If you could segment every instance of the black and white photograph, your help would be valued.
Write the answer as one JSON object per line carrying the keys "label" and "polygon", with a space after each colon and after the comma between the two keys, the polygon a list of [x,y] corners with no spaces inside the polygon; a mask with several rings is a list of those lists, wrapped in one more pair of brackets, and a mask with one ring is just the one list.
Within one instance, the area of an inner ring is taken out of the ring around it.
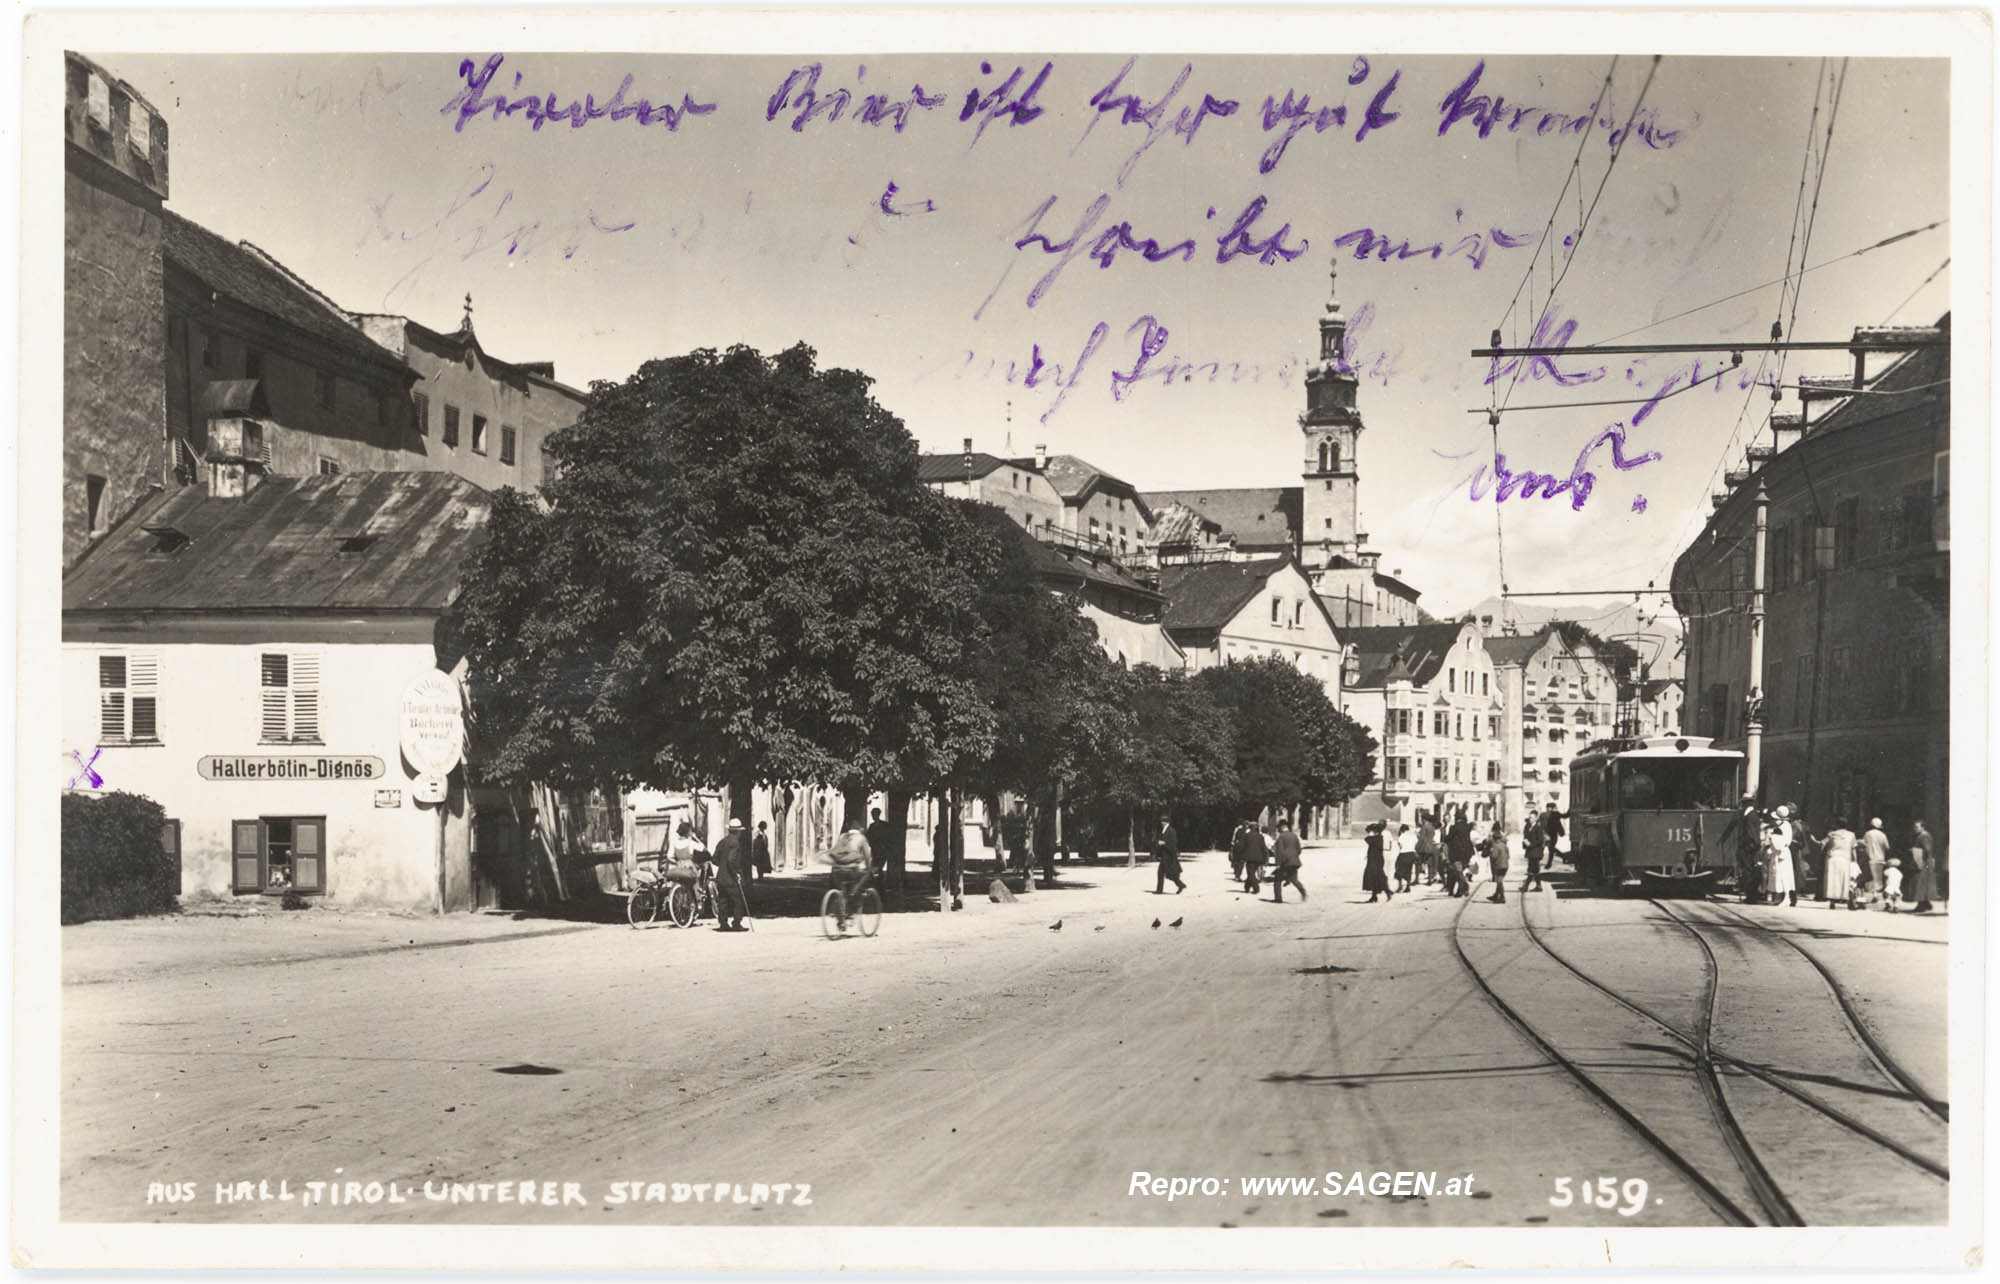
{"label": "black and white photograph", "polygon": [[1966,1266],[1982,1252],[1990,379],[1991,24],[1972,11],[1777,18],[1711,14],[1168,12],[722,10],[441,19],[435,14],[37,14],[24,34],[14,1238],[17,1265],[912,1268]]}

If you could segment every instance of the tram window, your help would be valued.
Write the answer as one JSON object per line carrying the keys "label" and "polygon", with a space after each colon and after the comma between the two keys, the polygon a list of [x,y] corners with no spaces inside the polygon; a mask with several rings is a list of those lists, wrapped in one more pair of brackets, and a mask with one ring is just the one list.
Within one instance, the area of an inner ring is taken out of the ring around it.
{"label": "tram window", "polygon": [[1618,776],[1620,808],[1624,810],[1651,809],[1658,805],[1659,790],[1653,777],[1649,772],[1634,763],[1621,766]]}

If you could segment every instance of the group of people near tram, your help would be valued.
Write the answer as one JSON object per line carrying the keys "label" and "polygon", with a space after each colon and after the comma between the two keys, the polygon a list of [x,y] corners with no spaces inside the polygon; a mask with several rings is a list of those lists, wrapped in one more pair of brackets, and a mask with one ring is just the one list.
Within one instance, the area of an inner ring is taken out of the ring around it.
{"label": "group of people near tram", "polygon": [[1815,835],[1795,806],[1783,803],[1765,810],[1753,796],[1745,795],[1722,835],[1735,851],[1737,888],[1745,903],[1797,906],[1802,886],[1818,876],[1821,898],[1828,908],[1858,910],[1873,902],[1894,913],[1909,901],[1916,913],[1930,913],[1939,897],[1939,845],[1921,818],[1915,819],[1908,832],[1893,839],[1879,817],[1872,817],[1858,834],[1845,817],[1837,817],[1823,834]]}

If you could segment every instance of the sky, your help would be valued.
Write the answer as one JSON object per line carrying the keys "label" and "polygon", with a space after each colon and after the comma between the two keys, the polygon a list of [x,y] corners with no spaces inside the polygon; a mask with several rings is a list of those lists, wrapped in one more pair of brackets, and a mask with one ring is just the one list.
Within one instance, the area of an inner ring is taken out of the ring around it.
{"label": "sky", "polygon": [[[1626,404],[1695,378],[1692,356],[1563,358],[1513,374],[1469,355],[1498,327],[1505,342],[1667,342],[1762,341],[1777,319],[1798,339],[1845,339],[1855,325],[1933,323],[1947,307],[1948,224],[1855,256],[1853,252],[1949,216],[1947,66],[1920,60],[1647,57],[1295,56],[939,54],[810,59],[485,52],[285,56],[92,54],[150,99],[170,127],[171,208],[224,236],[258,244],[349,310],[401,312],[435,328],[455,328],[469,292],[482,345],[508,361],[552,360],[567,383],[622,379],[648,358],[741,343],[769,352],[805,341],[824,364],[861,370],[926,449],[1074,453],[1146,490],[1298,484],[1304,452],[1298,422],[1334,262],[1365,426],[1358,448],[1363,526],[1392,569],[1441,617],[1499,591],[1523,592],[1659,586],[1772,404],[1740,371],[1651,405]],[[623,102],[650,112],[535,124],[520,99],[611,102],[628,76]],[[1492,488],[1495,443],[1508,469],[1590,480],[1552,498]],[[1846,372],[1847,356],[1788,357],[1781,378]],[[1825,267],[1679,318],[1675,315],[1778,279],[1799,262]]]}

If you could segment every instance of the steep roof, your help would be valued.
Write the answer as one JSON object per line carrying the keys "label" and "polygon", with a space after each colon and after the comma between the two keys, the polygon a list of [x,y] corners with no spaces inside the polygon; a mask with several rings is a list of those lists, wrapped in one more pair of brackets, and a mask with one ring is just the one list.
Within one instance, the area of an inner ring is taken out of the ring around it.
{"label": "steep roof", "polygon": [[1359,663],[1358,679],[1351,685],[1360,688],[1374,688],[1384,686],[1399,657],[1410,672],[1411,680],[1416,686],[1425,686],[1432,680],[1459,639],[1464,624],[1455,621],[1428,625],[1355,628],[1343,632],[1344,640],[1355,647]]}
{"label": "steep roof", "polygon": [[[186,487],[150,499],[102,540],[64,579],[64,611],[353,610],[432,612],[440,610],[457,584],[462,563],[484,537],[490,502],[485,490],[453,474],[441,472],[361,472],[327,476],[268,477],[242,499],[212,499],[204,487]],[[176,552],[161,549],[184,539]]]}
{"label": "steep roof", "polygon": [[1552,629],[1547,626],[1533,633],[1520,635],[1499,635],[1489,636],[1484,639],[1485,647],[1495,665],[1521,665],[1543,645]]}
{"label": "steep roof", "polygon": [[1061,548],[1031,537],[1025,532],[1017,532],[1032,548],[1030,556],[1037,568],[1044,576],[1061,584],[1072,584],[1078,576],[1090,583],[1138,596],[1154,604],[1161,602],[1162,594],[1124,571],[1108,558],[1095,557],[1084,551]]}
{"label": "steep roof", "polygon": [[1220,534],[1220,525],[1191,507],[1175,502],[1155,510],[1150,539],[1153,544],[1166,546],[1199,545],[1205,530]]}
{"label": "steep roof", "polygon": [[1287,556],[1244,562],[1215,562],[1161,568],[1161,591],[1168,601],[1163,622],[1170,633],[1216,631],[1229,623],[1262,590],[1272,574],[1290,562]]}
{"label": "steep roof", "polygon": [[368,337],[326,298],[266,255],[229,241],[168,209],[163,211],[164,257],[207,284],[214,291],[296,329],[350,357],[410,376],[412,371],[392,353]]}
{"label": "steep roof", "polygon": [[[966,457],[963,453],[920,454],[918,478],[920,483],[931,484],[966,480]],[[970,456],[972,463],[971,476],[976,479],[984,477],[1011,461],[982,452],[975,452]]]}
{"label": "steep roof", "polygon": [[[1142,517],[1151,522],[1151,502],[1128,482],[1074,455],[1059,454],[1048,456],[1040,471],[1066,503],[1080,503],[1096,490],[1104,490],[1131,497],[1139,504]],[[1032,460],[1015,461],[1032,468]]]}
{"label": "steep roof", "polygon": [[1242,548],[1296,546],[1301,526],[1302,492],[1301,486],[1147,492],[1142,498],[1156,509],[1177,503],[1190,507],[1218,524],[1226,537],[1233,537]]}

